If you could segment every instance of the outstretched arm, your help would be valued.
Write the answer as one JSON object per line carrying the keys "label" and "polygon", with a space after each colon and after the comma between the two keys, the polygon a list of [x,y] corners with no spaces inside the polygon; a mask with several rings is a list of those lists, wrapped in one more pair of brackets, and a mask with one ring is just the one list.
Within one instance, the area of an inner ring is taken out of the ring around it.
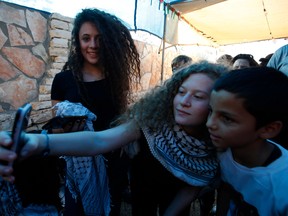
{"label": "outstretched arm", "polygon": [[[104,153],[120,148],[120,147],[140,138],[140,129],[133,121],[123,124],[113,128],[107,130],[96,132],[87,131],[70,133],[53,134],[49,134],[47,139],[47,136],[42,134],[25,134],[25,144],[21,151],[20,156],[27,157],[33,155],[41,154],[46,147],[48,142],[51,156],[52,155],[90,156]],[[14,153],[3,148],[3,146],[7,146],[11,145],[12,141],[10,137],[7,133],[2,132],[0,135],[0,160],[13,160],[17,157]],[[0,165],[0,175],[11,173],[11,169],[6,166]],[[5,173],[5,169],[9,169],[9,171]]]}
{"label": "outstretched arm", "polygon": [[[49,140],[50,152],[51,155],[56,155],[89,156],[105,153],[120,148],[120,147],[140,138],[140,130],[133,122],[129,122],[113,128],[102,131],[96,132],[88,131],[69,133],[56,134],[52,134],[48,136]],[[38,139],[39,146],[37,148],[37,154],[41,153],[44,149],[46,145],[47,140],[46,135],[36,135]],[[25,155],[25,148],[23,148],[24,157]],[[32,135],[27,134],[28,137]]]}

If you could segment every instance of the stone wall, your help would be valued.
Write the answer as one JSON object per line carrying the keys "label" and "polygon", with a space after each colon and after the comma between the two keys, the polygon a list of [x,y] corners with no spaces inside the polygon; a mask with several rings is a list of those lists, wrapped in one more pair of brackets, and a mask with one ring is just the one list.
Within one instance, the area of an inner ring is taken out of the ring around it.
{"label": "stone wall", "polygon": [[[52,117],[50,96],[51,86],[55,74],[60,71],[67,59],[73,19],[59,14],[51,13],[4,2],[0,2],[0,130],[11,130],[15,112],[18,107],[28,102],[31,103],[33,108],[29,124],[29,130],[40,128],[48,120]],[[140,41],[135,40],[141,58],[142,88],[140,93],[144,92],[160,83],[162,55],[159,51],[159,47]],[[168,49],[165,53],[165,60],[163,78],[164,81],[171,76],[170,62],[176,53]]]}

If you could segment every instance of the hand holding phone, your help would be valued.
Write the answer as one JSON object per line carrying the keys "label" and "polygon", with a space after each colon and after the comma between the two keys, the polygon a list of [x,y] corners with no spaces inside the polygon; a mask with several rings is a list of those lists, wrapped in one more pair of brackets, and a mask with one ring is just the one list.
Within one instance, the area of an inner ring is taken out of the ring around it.
{"label": "hand holding phone", "polygon": [[[32,111],[32,107],[31,104],[27,103],[26,103],[17,110],[12,130],[12,145],[10,149],[18,154],[19,154],[24,144],[24,140],[23,138],[25,129],[27,128],[29,120],[31,109]],[[13,162],[9,163],[8,162],[8,166],[13,166]]]}

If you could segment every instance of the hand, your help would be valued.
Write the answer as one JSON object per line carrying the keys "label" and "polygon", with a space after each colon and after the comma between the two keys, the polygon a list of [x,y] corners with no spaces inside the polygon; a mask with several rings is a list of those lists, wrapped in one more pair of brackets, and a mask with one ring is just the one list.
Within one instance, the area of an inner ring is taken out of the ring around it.
{"label": "hand", "polygon": [[[0,160],[4,162],[13,162],[16,158],[17,156],[15,152],[8,150],[8,149],[12,144],[12,140],[9,133],[7,132],[2,131],[1,133],[0,131]],[[10,181],[14,181],[14,177],[12,176],[11,175],[13,171],[12,167],[7,165],[5,165],[2,163],[0,163],[0,176],[1,176],[6,180]]]}
{"label": "hand", "polygon": [[[13,170],[12,166],[6,165],[4,163],[7,162],[13,162],[17,158],[17,154],[9,149],[9,148],[12,144],[12,139],[9,133],[7,132],[2,131],[1,133],[0,131],[0,161],[1,159],[4,164],[0,162],[0,176],[2,176],[4,180],[6,180],[12,182],[14,181],[14,176],[12,176]],[[39,145],[39,140],[36,135],[29,134],[25,134],[24,137],[24,146],[22,149],[20,154],[21,158],[25,158],[29,156],[37,153]]]}

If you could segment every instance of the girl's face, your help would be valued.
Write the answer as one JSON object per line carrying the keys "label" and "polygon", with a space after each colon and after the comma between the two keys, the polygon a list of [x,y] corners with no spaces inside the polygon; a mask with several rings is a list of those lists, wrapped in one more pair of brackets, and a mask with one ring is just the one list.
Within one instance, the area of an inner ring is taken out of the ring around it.
{"label": "girl's face", "polygon": [[84,60],[84,64],[90,64],[94,65],[98,63],[99,63],[99,41],[101,36],[100,35],[96,27],[93,23],[89,22],[86,22],[82,24],[82,25],[79,32],[79,38],[81,50]]}
{"label": "girl's face", "polygon": [[210,104],[210,113],[206,124],[210,133],[210,137],[213,143],[216,147],[224,149],[228,147],[232,147],[236,148],[245,147],[249,146],[253,148],[253,143],[257,143],[259,140],[259,136],[258,132],[260,129],[256,130],[256,120],[254,116],[249,113],[243,105],[244,99],[235,97],[235,95],[231,93],[224,90],[218,91],[213,91],[211,95]]}
{"label": "girl's face", "polygon": [[209,112],[208,109],[210,95],[214,82],[211,78],[204,74],[198,73],[200,74],[191,74],[182,84],[179,88],[178,92],[174,98],[173,104],[174,106],[174,117],[176,122],[188,133],[192,135],[199,131],[199,127],[202,128],[203,124],[204,126]]}

